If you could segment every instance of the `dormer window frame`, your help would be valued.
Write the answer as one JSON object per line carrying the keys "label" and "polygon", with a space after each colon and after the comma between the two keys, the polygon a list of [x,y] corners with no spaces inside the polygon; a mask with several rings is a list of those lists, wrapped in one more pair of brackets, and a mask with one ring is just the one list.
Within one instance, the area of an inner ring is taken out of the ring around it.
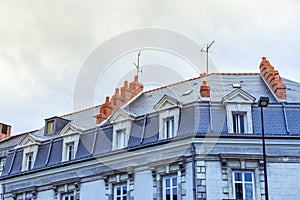
{"label": "dormer window frame", "polygon": [[[77,149],[78,151],[78,146],[80,138],[80,134],[84,133],[83,132],[83,129],[78,127],[73,124],[70,123],[66,125],[60,133],[60,134],[63,139],[62,159],[61,161],[63,162],[67,162],[76,159]],[[69,148],[71,147],[72,149]]]}
{"label": "dormer window frame", "polygon": [[175,127],[174,116],[170,117],[168,117],[164,119],[164,138],[167,139],[174,138],[176,136]]}
{"label": "dormer window frame", "polygon": [[22,167],[22,171],[26,171],[30,170],[34,168],[34,166],[38,152],[39,145],[41,144],[39,140],[34,136],[30,134],[24,138],[20,144],[20,145],[23,149],[23,154]]}
{"label": "dormer window frame", "polygon": [[[178,130],[179,126],[179,122],[180,110],[182,107],[181,103],[175,99],[166,95],[164,95],[158,102],[154,107],[154,109],[158,112],[159,118],[159,140],[170,139],[176,137],[177,135]],[[168,123],[171,118],[173,122],[169,125]],[[172,133],[171,135],[168,131],[169,131],[173,132]],[[170,125],[171,127],[172,130],[170,130]]]}
{"label": "dormer window frame", "polygon": [[26,170],[31,170],[33,167],[33,152],[28,152],[30,153],[26,153],[25,157],[26,161]]}
{"label": "dormer window frame", "polygon": [[[222,103],[225,105],[226,109],[226,113],[227,125],[228,133],[234,133],[239,134],[243,133],[252,134],[253,132],[252,111],[252,106],[255,102],[255,98],[243,90],[239,88],[238,88],[224,97],[223,96]],[[238,115],[243,116],[243,123],[241,126],[241,119],[236,118],[234,118],[240,116]],[[244,126],[244,131],[242,131],[242,126]]]}
{"label": "dormer window frame", "polygon": [[[109,122],[112,124],[113,128],[113,133],[112,150],[117,150],[125,148],[128,146],[128,143],[130,136],[131,131],[132,123],[135,119],[136,116],[133,114],[121,108],[120,108],[109,118]],[[119,135],[120,133],[124,134],[123,140],[124,139],[123,143],[120,147],[119,142]]]}
{"label": "dormer window frame", "polygon": [[[46,131],[45,131],[47,135],[51,134],[55,132],[55,120],[53,119],[54,120],[50,120],[46,122]],[[50,129],[52,130],[49,130]]]}

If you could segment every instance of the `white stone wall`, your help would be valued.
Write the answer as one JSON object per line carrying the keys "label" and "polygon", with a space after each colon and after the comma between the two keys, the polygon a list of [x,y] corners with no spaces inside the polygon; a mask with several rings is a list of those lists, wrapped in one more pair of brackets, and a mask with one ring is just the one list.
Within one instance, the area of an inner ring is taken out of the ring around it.
{"label": "white stone wall", "polygon": [[193,199],[193,179],[192,168],[192,164],[191,162],[186,164],[186,179],[185,186],[184,186],[186,191],[186,195],[184,199],[185,200],[189,200]]}
{"label": "white stone wall", "polygon": [[220,162],[208,162],[207,160],[206,165],[206,187],[207,199],[212,200],[216,200],[225,199],[229,198],[223,193],[223,188],[227,186],[227,185],[226,181],[223,181],[222,178],[221,166]]}
{"label": "white stone wall", "polygon": [[54,191],[52,190],[45,190],[47,191],[43,191],[37,192],[37,200],[53,200],[54,198]]}
{"label": "white stone wall", "polygon": [[267,164],[268,170],[268,174],[269,194],[270,198],[268,199],[277,200],[281,200],[285,199],[292,200],[299,200],[300,198],[300,163],[269,163]]}
{"label": "white stone wall", "polygon": [[81,182],[80,193],[80,200],[92,200],[107,199],[107,197],[105,194],[105,184],[103,180],[99,180],[90,182],[82,183]]}
{"label": "white stone wall", "polygon": [[135,173],[134,182],[134,189],[133,193],[134,199],[139,200],[139,199],[144,200],[153,200],[153,186],[152,175],[151,171],[146,171],[142,172],[137,172]]}

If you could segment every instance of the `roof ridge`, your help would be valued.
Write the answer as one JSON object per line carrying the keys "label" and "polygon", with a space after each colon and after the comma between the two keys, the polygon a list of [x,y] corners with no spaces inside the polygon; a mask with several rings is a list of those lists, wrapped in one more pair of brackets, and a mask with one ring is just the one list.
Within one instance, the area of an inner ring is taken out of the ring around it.
{"label": "roof ridge", "polygon": [[152,89],[148,90],[142,93],[147,93],[151,92],[165,88],[176,85],[186,82],[194,80],[201,78],[203,78],[207,77],[211,75],[260,75],[260,73],[254,72],[244,72],[240,73],[234,72],[214,72],[216,73],[204,74],[200,74],[199,76],[177,82],[167,85]]}
{"label": "roof ridge", "polygon": [[[199,76],[191,78],[190,79],[184,80],[177,82],[167,85],[152,89],[149,90],[142,93],[147,93],[161,89],[166,88],[171,86],[180,84],[186,82],[198,79],[198,78],[202,78],[206,76],[203,76],[201,77]],[[209,75],[205,75],[207,76]]]}
{"label": "roof ridge", "polygon": [[96,105],[91,107],[76,111],[61,115],[57,116],[60,117],[64,117],[75,114],[89,110],[93,109],[97,107],[100,107],[102,105],[100,104]]}

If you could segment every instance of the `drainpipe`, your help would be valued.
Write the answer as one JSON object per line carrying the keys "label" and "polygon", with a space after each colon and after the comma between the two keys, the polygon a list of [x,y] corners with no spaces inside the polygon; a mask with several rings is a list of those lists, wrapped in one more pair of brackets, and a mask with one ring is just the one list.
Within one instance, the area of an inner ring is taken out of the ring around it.
{"label": "drainpipe", "polygon": [[210,131],[213,132],[213,125],[212,112],[212,104],[210,100],[209,103],[209,110],[210,124]]}
{"label": "drainpipe", "polygon": [[1,200],[4,200],[5,191],[5,187],[3,183],[2,185],[2,189]]}
{"label": "drainpipe", "polygon": [[147,121],[148,114],[147,113],[144,117],[144,122],[142,132],[141,141],[140,139],[140,144],[142,144],[145,136],[145,128]]}
{"label": "drainpipe", "polygon": [[192,175],[193,179],[192,177],[193,183],[192,185],[193,189],[193,200],[196,200],[197,189],[196,186],[197,184],[196,173],[195,169],[196,170],[195,154],[195,147],[193,142],[191,145],[192,161]]}
{"label": "drainpipe", "polygon": [[283,111],[285,123],[287,134],[289,134],[290,133],[288,124],[287,119],[286,111],[285,106],[285,105],[283,102],[282,105]]}

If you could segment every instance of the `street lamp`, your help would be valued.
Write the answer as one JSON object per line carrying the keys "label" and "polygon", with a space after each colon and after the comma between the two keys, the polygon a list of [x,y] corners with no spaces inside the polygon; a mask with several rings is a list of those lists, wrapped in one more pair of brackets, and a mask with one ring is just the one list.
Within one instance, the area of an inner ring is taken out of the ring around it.
{"label": "street lamp", "polygon": [[265,143],[264,126],[263,109],[263,107],[267,107],[269,103],[269,97],[260,97],[259,102],[258,100],[258,105],[261,109],[261,114],[262,132],[262,136],[263,154],[264,169],[265,189],[265,194],[266,200],[269,200],[268,187],[267,171],[266,158],[266,150]]}

